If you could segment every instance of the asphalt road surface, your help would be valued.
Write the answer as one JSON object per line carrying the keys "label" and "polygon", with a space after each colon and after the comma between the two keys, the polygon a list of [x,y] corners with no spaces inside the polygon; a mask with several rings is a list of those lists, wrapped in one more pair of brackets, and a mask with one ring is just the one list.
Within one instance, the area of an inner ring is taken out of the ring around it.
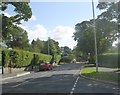
{"label": "asphalt road surface", "polygon": [[58,67],[55,67],[53,70],[49,71],[32,72],[31,74],[23,76],[16,78],[6,80],[2,81],[2,93],[63,93],[67,95],[75,95],[75,93],[109,93],[119,94],[118,87],[114,85],[110,84],[108,84],[100,82],[87,79],[84,78],[79,75],[82,64],[83,63],[78,63],[76,64],[65,64]]}

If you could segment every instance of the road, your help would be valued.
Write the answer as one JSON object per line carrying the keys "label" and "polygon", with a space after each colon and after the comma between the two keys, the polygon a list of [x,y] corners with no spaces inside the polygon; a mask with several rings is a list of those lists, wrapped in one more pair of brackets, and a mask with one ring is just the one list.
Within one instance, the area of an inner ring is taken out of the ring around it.
{"label": "road", "polygon": [[100,82],[87,79],[84,78],[79,75],[80,69],[82,65],[81,63],[76,63],[78,64],[65,64],[58,67],[55,67],[52,71],[48,71],[32,72],[31,74],[24,76],[19,77],[17,78],[5,80],[2,83],[2,92],[5,93],[63,93],[67,95],[75,95],[75,93],[118,93],[118,87],[114,85],[102,83]]}

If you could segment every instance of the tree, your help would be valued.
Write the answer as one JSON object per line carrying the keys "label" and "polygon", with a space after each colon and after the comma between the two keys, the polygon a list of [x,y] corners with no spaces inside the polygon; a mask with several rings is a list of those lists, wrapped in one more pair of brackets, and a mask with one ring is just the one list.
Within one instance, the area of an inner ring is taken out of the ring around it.
{"label": "tree", "polygon": [[[103,19],[97,19],[95,20],[96,24],[96,28],[97,42],[98,54],[104,52],[108,50],[108,48],[112,46],[113,41],[115,41],[117,36],[118,36],[117,33],[117,23],[108,21],[109,20]],[[94,45],[94,39],[93,26],[92,26],[93,24],[93,20],[89,20],[91,21],[84,21],[81,23],[76,24],[75,27],[74,40],[78,41],[77,42],[77,46],[81,52],[82,52],[87,55],[88,53],[92,53],[90,54],[93,55],[95,54],[94,50],[95,52]]]}
{"label": "tree", "polygon": [[[43,53],[48,54],[49,53],[51,55],[59,54],[60,53],[59,43],[52,39],[49,38],[48,41],[46,41],[44,45],[43,51],[42,51]],[[49,49],[48,49],[49,48]],[[49,51],[48,51],[49,50]]]}
{"label": "tree", "polygon": [[2,32],[3,36],[2,34],[3,40],[6,39],[7,35],[9,35],[9,28],[14,26],[12,25],[15,24],[20,24],[20,22],[21,20],[28,21],[28,19],[30,19],[32,15],[32,11],[27,2],[4,2],[2,3],[1,4],[2,8],[0,10],[5,11],[7,8],[9,4],[13,6],[14,6],[14,10],[16,13],[16,15],[9,17],[5,16],[4,14],[0,15],[0,16],[2,19]]}
{"label": "tree", "polygon": [[66,56],[72,53],[72,50],[67,46],[63,46],[65,47],[61,47],[62,56]]}
{"label": "tree", "polygon": [[43,49],[45,41],[41,41],[38,37],[36,41],[34,39],[31,43],[31,47],[30,51],[34,52],[38,52],[41,53]]}
{"label": "tree", "polygon": [[52,55],[52,59],[50,63],[52,64],[55,60],[57,58],[55,58],[57,54],[61,54],[60,53],[59,43],[54,40],[49,38],[48,41],[46,41],[43,49],[42,52],[43,53]]}
{"label": "tree", "polygon": [[29,42],[27,34],[27,32],[23,29],[22,28],[15,25],[14,25],[8,29],[10,30],[10,31],[5,41],[6,41],[6,43],[9,47],[13,48],[17,48],[27,50],[29,49]]}
{"label": "tree", "polygon": [[15,7],[14,12],[15,10],[16,14],[15,16],[11,16],[10,18],[12,21],[13,22],[18,23],[16,24],[20,24],[20,22],[21,20],[28,21],[29,17],[30,19],[32,15],[32,11],[30,7],[27,2],[2,2],[1,6],[2,4],[2,6],[1,10],[4,11],[6,10],[9,4]]}
{"label": "tree", "polygon": [[79,61],[85,60],[84,56],[83,55],[83,54],[79,48],[79,47],[76,46],[72,51],[72,52],[75,56],[76,60]]}
{"label": "tree", "polygon": [[[105,11],[97,17],[100,19],[102,18],[103,20],[103,18],[109,21],[113,21],[117,23],[118,25],[118,30],[119,32],[120,30],[120,1],[116,1],[118,2],[99,2],[98,6],[96,7],[99,8],[101,10],[107,10]],[[117,36],[118,41],[120,39],[120,35],[119,37],[120,33],[118,32],[116,38]]]}
{"label": "tree", "polygon": [[119,9],[120,1],[118,2],[99,2],[99,5],[98,3],[97,8],[101,9],[99,10],[103,10],[103,9],[107,11],[105,11],[101,14],[97,17],[99,18],[102,18],[103,20],[103,18],[107,20],[111,21],[115,19],[117,20],[115,21],[119,20],[120,14],[119,10],[120,11]]}

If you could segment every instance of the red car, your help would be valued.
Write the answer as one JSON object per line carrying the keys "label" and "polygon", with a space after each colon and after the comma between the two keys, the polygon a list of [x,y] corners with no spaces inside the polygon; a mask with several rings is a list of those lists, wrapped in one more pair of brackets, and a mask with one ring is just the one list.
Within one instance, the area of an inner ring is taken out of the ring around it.
{"label": "red car", "polygon": [[44,70],[52,70],[53,67],[52,64],[46,63],[41,63],[39,67],[39,71]]}

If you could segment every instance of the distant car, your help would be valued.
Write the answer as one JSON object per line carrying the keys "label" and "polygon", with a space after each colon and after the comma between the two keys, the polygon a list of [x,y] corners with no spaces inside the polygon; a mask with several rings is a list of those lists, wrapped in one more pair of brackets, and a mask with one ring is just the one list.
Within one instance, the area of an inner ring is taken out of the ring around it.
{"label": "distant car", "polygon": [[39,71],[46,70],[52,70],[53,67],[52,64],[48,63],[41,63],[39,66]]}

